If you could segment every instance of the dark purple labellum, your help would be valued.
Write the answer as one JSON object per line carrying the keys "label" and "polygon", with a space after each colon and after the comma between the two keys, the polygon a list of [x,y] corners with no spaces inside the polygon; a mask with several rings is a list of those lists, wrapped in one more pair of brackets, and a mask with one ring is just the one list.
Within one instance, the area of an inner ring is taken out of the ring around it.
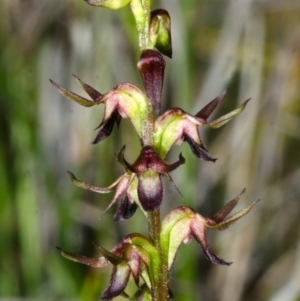
{"label": "dark purple labellum", "polygon": [[163,196],[163,187],[161,179],[161,175],[154,171],[150,170],[147,171],[139,175],[138,192],[139,199],[142,206],[145,211],[152,211],[158,209],[161,204]]}
{"label": "dark purple labellum", "polygon": [[184,140],[184,141],[188,142],[189,145],[194,155],[201,159],[206,161],[210,161],[214,162],[218,159],[214,158],[212,158],[209,154],[205,147],[198,144],[192,139],[189,136],[185,135]]}
{"label": "dark purple labellum", "polygon": [[161,102],[161,98],[163,85],[165,65],[165,61],[162,55],[158,51],[147,49],[142,52],[140,60],[138,63],[138,68],[145,90],[146,94],[154,108],[157,114],[160,114]]}
{"label": "dark purple labellum", "polygon": [[117,211],[113,217],[113,220],[116,221],[122,221],[130,218],[136,212],[137,208],[137,204],[134,202],[130,202],[127,196],[123,197],[125,198],[122,198],[121,202],[117,210]]}
{"label": "dark purple labellum", "polygon": [[115,122],[117,125],[118,126],[121,120],[121,116],[119,114],[117,110],[115,111],[114,111],[110,117],[104,124],[105,125],[99,124],[101,125],[97,128],[101,127],[102,126],[102,127],[100,131],[98,133],[92,144],[96,144],[103,140],[110,135],[113,129]]}

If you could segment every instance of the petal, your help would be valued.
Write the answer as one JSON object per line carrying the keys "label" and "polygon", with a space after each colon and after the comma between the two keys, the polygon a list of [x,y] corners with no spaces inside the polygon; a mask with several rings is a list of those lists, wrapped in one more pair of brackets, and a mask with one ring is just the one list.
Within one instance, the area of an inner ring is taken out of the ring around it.
{"label": "petal", "polygon": [[125,6],[131,2],[131,0],[84,0],[89,4],[95,6],[106,7],[104,8],[115,9],[119,9]]}
{"label": "petal", "polygon": [[259,200],[257,200],[253,202],[244,209],[229,217],[223,221],[217,224],[212,226],[208,225],[208,227],[213,228],[220,230],[223,230],[227,228],[245,215],[250,211]]}
{"label": "petal", "polygon": [[142,206],[145,211],[152,211],[158,208],[160,205],[162,201],[163,195],[163,187],[160,175],[155,171],[151,170],[148,170],[138,175],[138,195],[140,202]]}
{"label": "petal", "polygon": [[125,193],[128,188],[129,184],[131,180],[131,175],[127,174],[123,175],[120,181],[117,186],[116,191],[112,200],[107,207],[102,213],[100,217],[100,218],[110,209],[120,196],[121,196]]}
{"label": "petal", "polygon": [[160,267],[160,262],[159,255],[157,250],[149,240],[140,234],[131,234],[126,237],[122,242],[133,245],[136,249],[140,256],[142,260],[141,275],[148,287],[151,288],[151,283],[149,279],[149,275],[152,282],[158,280],[158,276]]}
{"label": "petal", "polygon": [[205,222],[201,216],[197,215],[191,224],[191,230],[193,235],[197,241],[200,245],[204,253],[208,260],[215,264],[222,265],[228,265],[228,266],[233,263],[231,262],[227,262],[217,255],[211,252],[208,246],[206,239],[206,227]]}
{"label": "petal", "polygon": [[104,300],[110,300],[119,295],[123,292],[127,285],[129,278],[130,274],[130,270],[129,266],[125,263],[123,264],[119,264],[118,266],[114,266],[112,275],[110,281],[109,287],[103,293],[101,297]]}
{"label": "petal", "polygon": [[226,95],[227,93],[227,89],[226,89],[217,97],[210,102],[202,109],[195,115],[195,117],[199,117],[204,119],[205,121],[210,116],[215,109],[222,101]]}
{"label": "petal", "polygon": [[50,81],[57,89],[63,96],[78,103],[83,106],[88,107],[94,106],[95,104],[99,104],[85,98],[64,88],[56,83],[50,79]]}
{"label": "petal", "polygon": [[94,242],[93,243],[96,249],[100,254],[102,256],[112,264],[116,266],[120,264],[125,263],[125,261],[120,257],[111,252],[110,252],[104,248],[100,245]]}
{"label": "petal", "polygon": [[150,101],[153,107],[157,114],[160,114],[161,103],[161,99],[163,84],[164,77],[165,63],[163,56],[158,52],[154,50],[148,49],[142,51],[140,60],[138,63],[138,68],[146,93],[146,94]]}
{"label": "petal", "polygon": [[118,208],[117,211],[113,217],[113,220],[116,221],[122,221],[130,218],[135,213],[137,208],[137,204],[133,201],[129,199],[127,195],[125,194],[121,200],[121,203]]}
{"label": "petal", "polygon": [[246,189],[242,189],[244,190],[234,199],[228,203],[212,217],[211,218],[212,221],[216,224],[217,224],[223,221],[226,217],[233,209],[238,203],[243,196],[244,196]]}
{"label": "petal", "polygon": [[185,159],[180,152],[179,156],[179,160],[171,164],[169,164],[166,162],[162,160],[157,156],[157,158],[153,159],[151,163],[150,161],[149,168],[150,168],[160,173],[164,173],[163,174],[171,172],[181,165],[185,163]]}
{"label": "petal", "polygon": [[126,257],[128,258],[127,263],[130,268],[132,274],[135,282],[138,287],[139,285],[139,278],[141,270],[141,258],[139,254],[133,246],[130,246],[127,251],[127,253]]}
{"label": "petal", "polygon": [[59,250],[63,257],[64,257],[75,262],[76,262],[89,266],[98,268],[106,266],[109,262],[108,260],[103,257],[99,258],[91,258],[83,255],[79,255],[66,252],[61,249],[62,248],[56,247]]}
{"label": "petal", "polygon": [[78,85],[83,89],[84,89],[87,94],[96,102],[98,101],[99,102],[103,96],[103,95],[89,85],[83,82],[80,78],[73,74],[73,76],[75,79]]}
{"label": "petal", "polygon": [[146,217],[147,217],[147,213],[146,212],[143,208],[141,204],[139,199],[137,190],[138,186],[138,179],[134,173],[133,176],[133,180],[131,182],[129,187],[126,192],[129,198],[130,199],[138,205],[138,206],[145,216]]}

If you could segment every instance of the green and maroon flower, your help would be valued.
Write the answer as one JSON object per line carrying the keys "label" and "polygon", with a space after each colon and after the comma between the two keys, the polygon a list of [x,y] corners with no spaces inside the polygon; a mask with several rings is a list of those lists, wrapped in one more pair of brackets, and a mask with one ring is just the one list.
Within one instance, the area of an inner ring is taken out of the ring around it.
{"label": "green and maroon flower", "polygon": [[66,252],[57,247],[63,256],[71,260],[91,267],[100,268],[109,264],[113,264],[113,270],[108,288],[104,291],[101,297],[104,300],[111,300],[115,297],[121,295],[128,297],[129,296],[125,293],[125,289],[128,283],[131,274],[138,288],[137,292],[132,300],[143,300],[141,299],[137,299],[146,295],[151,295],[151,291],[152,283],[157,280],[158,275],[159,261],[158,253],[154,246],[147,238],[140,234],[130,234],[123,239],[123,241],[110,251],[108,251],[98,244],[94,243],[94,246],[101,256],[100,258],[91,258],[83,255],[79,255]]}
{"label": "green and maroon flower", "polygon": [[144,93],[137,87],[129,83],[124,83],[120,84],[110,91],[104,94],[102,94],[81,80],[76,76],[74,76],[80,87],[90,96],[92,100],[90,100],[66,89],[51,80],[51,82],[63,96],[78,103],[83,106],[87,107],[91,107],[95,105],[104,104],[105,106],[103,119],[98,128],[100,129],[92,144],[98,143],[110,135],[115,124],[118,126],[122,118],[128,118],[131,122],[140,138],[142,137],[143,123],[148,115],[148,100]]}
{"label": "green and maroon flower", "polygon": [[68,172],[72,181],[76,186],[102,194],[109,193],[114,189],[116,190],[113,199],[102,214],[103,216],[112,206],[112,205],[119,201],[119,206],[113,218],[114,221],[120,221],[125,220],[131,217],[135,212],[139,203],[137,192],[137,180],[134,174],[129,173],[125,173],[121,176],[111,185],[107,187],[101,187],[96,185],[92,185],[78,180],[72,172]]}
{"label": "green and maroon flower", "polygon": [[238,196],[226,205],[212,217],[204,217],[188,207],[180,207],[175,209],[167,216],[165,218],[162,223],[161,238],[161,243],[164,253],[168,255],[168,266],[170,270],[174,262],[175,257],[179,247],[183,243],[189,243],[193,236],[200,245],[204,253],[208,260],[215,264],[224,265],[229,265],[233,262],[227,262],[217,255],[210,251],[206,238],[206,230],[209,228],[220,230],[224,230],[248,213],[259,200],[255,201],[244,209],[227,218],[227,216],[239,202],[245,192],[245,188]]}
{"label": "green and maroon flower", "polygon": [[224,98],[227,91],[225,90],[222,94],[209,103],[194,116],[187,113],[183,110],[179,108],[174,108],[167,111],[165,113],[158,117],[155,123],[154,144],[154,148],[157,154],[163,159],[166,157],[169,151],[174,144],[180,144],[184,141],[188,142],[193,153],[199,158],[206,161],[216,161],[216,159],[211,157],[201,139],[198,130],[199,126],[209,127],[215,129],[220,127],[227,123],[235,116],[242,112],[250,99],[247,100],[238,108],[213,121],[207,121],[208,118]]}

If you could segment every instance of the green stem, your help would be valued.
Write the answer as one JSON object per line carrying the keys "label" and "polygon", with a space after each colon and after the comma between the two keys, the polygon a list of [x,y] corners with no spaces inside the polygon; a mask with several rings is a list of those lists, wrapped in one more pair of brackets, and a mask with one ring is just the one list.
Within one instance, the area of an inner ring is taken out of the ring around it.
{"label": "green stem", "polygon": [[131,8],[132,11],[135,18],[137,28],[139,45],[140,51],[153,48],[151,45],[150,40],[149,34],[150,20],[150,16],[151,12],[150,10],[151,4],[151,0],[132,0],[130,4]]}
{"label": "green stem", "polygon": [[162,251],[160,240],[161,221],[160,218],[160,211],[158,208],[157,210],[148,212],[148,225],[149,233],[150,237],[159,253],[159,262],[160,260],[159,275],[154,280],[152,289],[153,293],[153,301],[165,301],[169,300],[168,285],[169,278],[168,275],[168,264],[167,259],[165,255]]}
{"label": "green stem", "polygon": [[[148,228],[150,237],[159,254],[159,271],[157,277],[154,277],[152,286],[153,297],[153,301],[166,301],[169,299],[168,284],[169,279],[168,272],[168,265],[167,256],[162,251],[160,240],[161,223],[160,216],[160,211],[158,208],[157,210],[148,212]],[[130,5],[136,22],[138,35],[139,47],[141,52],[146,49],[153,49],[153,46],[150,41],[149,28],[150,28],[151,0],[132,0]],[[142,140],[144,145],[153,145],[154,119],[154,110],[149,100],[148,103],[148,113],[143,123]]]}

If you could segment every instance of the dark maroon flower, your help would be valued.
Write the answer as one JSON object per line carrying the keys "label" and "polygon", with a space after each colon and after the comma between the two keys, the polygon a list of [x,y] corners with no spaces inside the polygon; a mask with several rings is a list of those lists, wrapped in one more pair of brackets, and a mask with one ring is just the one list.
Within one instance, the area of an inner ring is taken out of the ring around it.
{"label": "dark maroon flower", "polygon": [[124,155],[125,148],[122,149],[118,158],[122,158],[120,162],[124,163],[128,170],[137,175],[138,179],[138,194],[139,200],[142,206],[145,211],[152,211],[156,209],[160,206],[163,196],[163,187],[161,179],[161,175],[166,176],[171,182],[172,180],[168,173],[172,171],[185,162],[184,158],[180,153],[178,161],[172,164],[168,164],[159,157],[151,146],[144,146],[142,149],[140,154],[136,161],[132,164],[130,164],[125,160]]}

